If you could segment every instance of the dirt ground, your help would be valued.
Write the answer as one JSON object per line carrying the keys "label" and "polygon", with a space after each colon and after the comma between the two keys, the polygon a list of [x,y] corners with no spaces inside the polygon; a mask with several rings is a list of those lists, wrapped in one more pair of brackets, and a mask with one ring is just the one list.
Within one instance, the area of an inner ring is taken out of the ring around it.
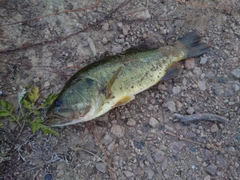
{"label": "dirt ground", "polygon": [[[107,51],[111,54],[120,53],[132,46],[137,45],[146,40],[151,40],[160,46],[170,44],[185,33],[195,30],[202,34],[203,40],[211,46],[211,50],[203,56],[186,60],[181,63],[184,69],[180,76],[163,84],[158,84],[146,91],[136,96],[134,100],[125,106],[119,107],[96,119],[89,122],[53,129],[59,132],[59,136],[48,135],[44,136],[40,131],[33,135],[30,128],[25,128],[19,138],[15,141],[20,130],[17,126],[6,119],[1,118],[0,139],[1,148],[0,163],[0,179],[8,180],[15,179],[19,180],[32,179],[57,180],[114,179],[118,180],[131,179],[155,179],[202,179],[206,180],[223,179],[240,180],[240,47],[240,4],[238,0],[220,0],[216,1],[196,0],[191,1],[179,0],[160,0],[130,1],[126,3],[122,0],[114,1],[98,0],[50,0],[46,1],[34,0],[0,0],[0,99],[5,99],[17,104],[17,93],[27,85],[36,85],[40,87],[43,99],[50,93],[58,93],[62,88],[67,80],[80,68],[98,59],[100,55]],[[211,121],[198,121],[190,123],[179,123],[174,116],[175,112],[183,115],[192,114],[213,113],[229,119],[229,123],[222,123]]]}

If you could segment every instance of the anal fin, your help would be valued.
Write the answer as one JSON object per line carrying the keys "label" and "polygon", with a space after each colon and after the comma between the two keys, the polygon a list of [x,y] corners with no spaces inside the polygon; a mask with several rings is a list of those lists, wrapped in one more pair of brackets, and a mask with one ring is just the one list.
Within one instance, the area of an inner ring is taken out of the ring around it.
{"label": "anal fin", "polygon": [[166,70],[165,75],[161,78],[160,82],[166,81],[174,78],[178,76],[182,71],[182,67],[180,63],[176,62],[172,63]]}
{"label": "anal fin", "polygon": [[126,95],[122,97],[113,107],[113,108],[119,106],[127,104],[129,102],[134,99],[135,96],[133,95]]}

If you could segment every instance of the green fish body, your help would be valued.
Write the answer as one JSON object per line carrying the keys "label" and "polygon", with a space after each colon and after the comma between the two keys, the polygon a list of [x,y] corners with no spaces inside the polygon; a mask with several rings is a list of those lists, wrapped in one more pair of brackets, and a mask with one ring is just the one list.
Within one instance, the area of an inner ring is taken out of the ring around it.
{"label": "green fish body", "polygon": [[52,126],[63,126],[91,120],[104,114],[115,107],[126,104],[133,99],[135,95],[145,90],[159,82],[176,76],[181,71],[181,67],[177,62],[184,59],[201,55],[209,50],[209,46],[200,42],[200,36],[193,32],[192,32],[185,35],[172,46],[165,46],[157,49],[145,50],[140,50],[133,52],[129,50],[123,55],[112,56],[93,63],[81,69],[74,75],[70,78],[56,100],[50,107],[47,113],[48,119],[45,124]]}

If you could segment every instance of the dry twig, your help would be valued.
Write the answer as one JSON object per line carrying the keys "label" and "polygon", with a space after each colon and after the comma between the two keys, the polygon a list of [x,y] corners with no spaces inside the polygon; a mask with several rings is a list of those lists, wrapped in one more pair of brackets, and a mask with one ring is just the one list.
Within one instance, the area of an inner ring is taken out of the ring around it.
{"label": "dry twig", "polygon": [[214,114],[206,113],[202,113],[204,114],[196,114],[188,115],[174,114],[174,116],[182,122],[188,122],[197,120],[212,121],[216,121],[222,123],[227,123],[229,120],[227,118]]}

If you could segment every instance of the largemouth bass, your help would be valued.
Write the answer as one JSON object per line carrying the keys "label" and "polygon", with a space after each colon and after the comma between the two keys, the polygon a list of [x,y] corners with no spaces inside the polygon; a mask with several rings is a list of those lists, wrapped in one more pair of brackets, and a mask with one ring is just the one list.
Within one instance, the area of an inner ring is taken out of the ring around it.
{"label": "largemouth bass", "polygon": [[177,62],[181,60],[201,55],[209,50],[209,45],[200,42],[200,36],[195,32],[191,32],[186,34],[171,46],[166,46],[159,48],[149,50],[138,49],[137,52],[133,50],[129,50],[123,55],[111,56],[93,63],[92,63],[81,69],[69,79],[56,100],[50,107],[47,113],[48,119],[45,123],[46,125],[55,126],[62,126],[74,124],[91,120],[104,114],[115,107],[125,104],[133,100],[135,95],[147,89],[160,81],[173,78],[181,72],[181,65]]}

